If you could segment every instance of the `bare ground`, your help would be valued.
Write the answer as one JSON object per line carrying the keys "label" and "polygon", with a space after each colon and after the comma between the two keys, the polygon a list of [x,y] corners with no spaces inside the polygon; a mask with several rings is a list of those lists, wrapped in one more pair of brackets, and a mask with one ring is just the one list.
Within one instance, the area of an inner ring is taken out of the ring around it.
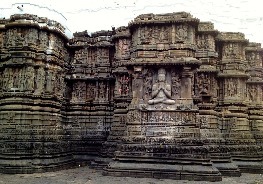
{"label": "bare ground", "polygon": [[183,184],[187,183],[192,184],[202,184],[207,183],[216,184],[220,183],[227,184],[263,184],[263,174],[251,174],[243,173],[241,177],[223,177],[223,182],[211,182],[197,181],[177,180],[163,179],[141,178],[119,177],[103,176],[101,170],[90,169],[88,166],[81,167],[72,169],[64,170],[53,172],[40,173],[30,174],[0,174],[0,184],[168,184],[172,183]]}

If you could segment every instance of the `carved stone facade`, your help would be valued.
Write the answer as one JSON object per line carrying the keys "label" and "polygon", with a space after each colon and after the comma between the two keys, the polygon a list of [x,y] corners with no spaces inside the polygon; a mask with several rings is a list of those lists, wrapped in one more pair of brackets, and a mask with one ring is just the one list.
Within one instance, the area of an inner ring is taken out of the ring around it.
{"label": "carved stone facade", "polygon": [[85,161],[91,161],[98,166],[105,165],[104,174],[119,176],[151,177],[196,180],[221,181],[222,175],[239,176],[241,172],[262,172],[263,147],[262,60],[263,51],[260,44],[248,42],[242,33],[216,31],[212,22],[203,22],[186,12],[165,14],[146,14],[136,17],[129,25],[106,31],[101,31],[90,34],[86,31],[74,33],[74,38],[68,40],[65,36],[65,29],[59,23],[33,15],[12,15],[10,19],[0,20],[0,139],[0,171],[10,173],[28,173],[52,170],[65,167]]}
{"label": "carved stone facade", "polygon": [[[63,27],[49,27],[49,23],[47,19],[31,15],[23,14],[25,15],[14,15],[5,20],[1,20],[0,36],[3,40],[0,53],[1,88],[0,95],[0,132],[1,138],[0,146],[1,164],[0,168],[1,172],[14,173],[20,172],[24,173],[39,172],[57,169],[63,167],[72,165],[73,161],[73,156],[71,152],[69,139],[64,128],[63,117],[62,113],[63,109],[63,97],[65,86],[64,82],[66,71],[65,64],[69,62],[69,51],[66,46],[67,40],[63,33]],[[39,27],[40,23],[45,28]]]}

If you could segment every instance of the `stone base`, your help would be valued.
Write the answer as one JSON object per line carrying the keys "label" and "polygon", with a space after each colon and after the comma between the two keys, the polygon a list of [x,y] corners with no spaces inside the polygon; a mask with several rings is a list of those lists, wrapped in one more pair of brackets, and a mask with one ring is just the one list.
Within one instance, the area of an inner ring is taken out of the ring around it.
{"label": "stone base", "polygon": [[6,159],[0,159],[0,173],[13,174],[26,174],[37,173],[54,171],[66,169],[73,167],[77,164],[75,162],[72,158],[72,155],[68,156],[63,156],[55,158],[45,158],[25,159],[14,159],[10,160]]}
{"label": "stone base", "polygon": [[112,160],[111,158],[107,158],[99,157],[97,158],[92,161],[91,160],[90,167],[90,168],[97,169],[102,169],[106,167]]}
{"label": "stone base", "polygon": [[175,164],[149,163],[136,163],[124,162],[114,161],[116,162],[111,162],[108,166],[104,168],[103,174],[106,175],[125,177],[132,177],[151,178],[166,179],[183,180],[206,181],[222,181],[222,177],[220,172],[215,167],[206,165],[189,165]]}
{"label": "stone base", "polygon": [[223,176],[236,177],[240,177],[241,175],[240,169],[239,169],[237,165],[231,162],[229,163],[213,163],[213,166],[217,168],[220,172],[222,175]]}
{"label": "stone base", "polygon": [[263,166],[262,161],[251,161],[247,160],[249,161],[233,161],[239,168],[241,172],[249,173],[258,174],[262,174],[263,172]]}
{"label": "stone base", "polygon": [[238,177],[242,176],[241,175],[240,169],[238,167],[235,163],[233,163],[232,159],[230,154],[225,152],[221,152],[219,153],[211,153],[211,160],[213,164],[213,166],[217,168],[223,176]]}

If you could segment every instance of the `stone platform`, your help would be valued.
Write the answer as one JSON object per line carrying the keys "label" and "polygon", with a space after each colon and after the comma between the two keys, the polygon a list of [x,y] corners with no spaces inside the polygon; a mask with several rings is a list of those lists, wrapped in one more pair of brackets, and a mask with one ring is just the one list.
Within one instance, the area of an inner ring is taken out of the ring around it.
{"label": "stone platform", "polygon": [[155,163],[141,163],[125,162],[121,162],[117,161],[109,164],[104,170],[104,174],[106,175],[126,177],[145,177],[150,178],[167,179],[184,180],[207,181],[222,181],[222,177],[219,171],[214,167],[210,165],[189,165],[175,164],[159,163],[153,162]]}

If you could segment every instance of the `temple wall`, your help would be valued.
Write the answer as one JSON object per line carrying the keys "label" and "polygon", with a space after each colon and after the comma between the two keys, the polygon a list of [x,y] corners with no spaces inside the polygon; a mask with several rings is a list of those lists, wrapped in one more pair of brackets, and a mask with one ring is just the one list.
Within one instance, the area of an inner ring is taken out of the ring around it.
{"label": "temple wall", "polygon": [[[9,172],[14,173],[21,172],[25,173],[36,172],[41,172],[71,164],[73,158],[70,149],[70,142],[68,142],[62,119],[63,117],[61,113],[65,88],[64,78],[65,76],[65,63],[69,61],[69,55],[66,46],[67,40],[63,33],[62,27],[58,22],[53,22],[55,29],[49,28],[47,19],[29,15],[14,15],[7,19],[1,21],[1,61],[0,65],[1,77],[1,90],[0,94],[1,98],[0,109],[1,135],[1,172]],[[40,28],[39,24],[46,24],[45,29]]]}
{"label": "temple wall", "polygon": [[[245,161],[252,150],[251,158],[263,159],[259,149],[262,145],[263,118],[262,113],[262,49],[260,44],[249,42],[242,33],[230,32],[219,32],[211,22],[203,22],[187,13],[181,12],[172,14],[147,14],[138,16],[126,27],[114,28],[110,31],[101,31],[90,34],[85,31],[75,33],[73,38],[69,40],[66,36],[66,30],[60,23],[32,15],[12,15],[10,19],[0,20],[0,106],[0,148],[1,172],[17,173],[38,172],[64,167],[75,162],[89,161],[101,156],[111,158],[116,155],[127,160],[134,150],[139,149],[138,156],[148,155],[146,147],[153,144],[164,144],[158,141],[168,138],[165,144],[173,151],[172,157],[176,159],[176,151],[182,155],[186,151],[189,158],[193,151],[195,159],[216,162],[231,160]],[[166,76],[162,84],[168,92],[160,94],[159,74]],[[163,148],[156,148],[159,155],[163,155]],[[179,144],[185,146],[185,150],[176,149]],[[200,150],[194,150],[199,146]]]}
{"label": "temple wall", "polygon": [[113,115],[113,107],[114,79],[112,75],[113,50],[115,46],[108,40],[113,33],[105,31],[106,32],[100,32],[94,33],[91,37],[85,32],[81,33],[77,33],[70,43],[70,47],[73,55],[71,60],[70,67],[66,77],[68,94],[66,112],[67,120],[67,124],[72,127],[72,144],[76,159],[81,161],[85,160],[89,160],[99,155],[101,151],[102,143],[105,142],[110,131]]}

